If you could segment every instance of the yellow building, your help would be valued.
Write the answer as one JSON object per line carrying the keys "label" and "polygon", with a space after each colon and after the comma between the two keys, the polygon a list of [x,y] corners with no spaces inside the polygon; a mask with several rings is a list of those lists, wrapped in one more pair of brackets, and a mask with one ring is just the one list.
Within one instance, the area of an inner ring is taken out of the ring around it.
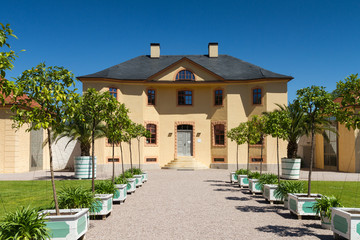
{"label": "yellow building", "polygon": [[[150,55],[140,56],[93,74],[77,77],[82,81],[84,92],[89,88],[94,88],[99,91],[108,91],[130,110],[130,116],[133,121],[144,125],[151,133],[151,138],[142,139],[140,145],[140,156],[138,155],[137,140],[133,140],[133,162],[138,164],[139,158],[144,169],[164,167],[173,168],[225,168],[232,169],[236,167],[236,144],[227,138],[226,132],[251,118],[255,114],[259,115],[265,111],[271,111],[278,107],[274,104],[287,104],[287,84],[293,77],[275,73],[228,55],[218,55],[218,43],[208,43],[208,55],[160,55],[160,44],[151,44]],[[111,148],[106,139],[97,139],[95,147],[99,173],[111,170]],[[268,136],[263,142],[264,148],[263,161],[265,169],[275,169],[276,159],[276,140]],[[260,152],[261,144],[252,146],[250,153],[252,168],[257,168],[260,160]],[[247,144],[239,146],[239,155],[240,167],[246,167],[247,157]],[[129,155],[128,146],[124,144],[125,153],[124,162],[128,167],[129,161]],[[286,155],[286,143],[281,142],[281,157]],[[120,153],[117,148],[115,161],[121,163]]]}

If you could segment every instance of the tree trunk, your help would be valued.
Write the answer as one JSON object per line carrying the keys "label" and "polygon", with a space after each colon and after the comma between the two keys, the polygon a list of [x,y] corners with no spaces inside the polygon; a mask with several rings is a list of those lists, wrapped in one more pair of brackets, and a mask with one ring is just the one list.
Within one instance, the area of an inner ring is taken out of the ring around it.
{"label": "tree trunk", "polygon": [[95,161],[94,157],[95,157],[94,149],[95,141],[95,120],[93,120],[92,138],[92,192],[95,192],[95,175],[94,177],[95,171]]}
{"label": "tree trunk", "polygon": [[237,170],[239,170],[238,163],[238,154],[239,148],[238,150],[239,145],[237,143],[237,151],[236,164]]}
{"label": "tree trunk", "polygon": [[250,145],[248,142],[248,154],[247,157],[248,157],[247,161],[248,159],[247,164],[247,171],[249,171],[250,155],[249,157],[249,145]]}
{"label": "tree trunk", "polygon": [[291,158],[295,158],[297,157],[297,153],[298,145],[296,141],[297,140],[289,140],[287,148],[287,157],[291,159]]}
{"label": "tree trunk", "polygon": [[262,137],[261,144],[261,156],[260,160],[261,158],[260,165],[260,174],[262,174],[263,160],[263,139]]}
{"label": "tree trunk", "polygon": [[113,141],[112,146],[112,181],[114,185],[115,179],[115,168],[114,153],[115,145]]}
{"label": "tree trunk", "polygon": [[121,155],[122,169],[122,173],[124,177],[124,165],[123,158],[124,160],[123,156],[122,143],[121,141],[120,144],[120,149]]}
{"label": "tree trunk", "polygon": [[308,179],[308,197],[310,197],[311,193],[311,178],[313,163],[314,147],[315,147],[314,144],[314,135],[315,131],[314,129],[314,125],[312,125],[311,128],[311,150],[310,165]]}
{"label": "tree trunk", "polygon": [[90,143],[80,143],[81,155],[82,156],[90,156],[90,147],[91,147]]}
{"label": "tree trunk", "polygon": [[279,139],[277,136],[277,164],[278,178],[278,184],[280,184],[280,170],[279,155]]}
{"label": "tree trunk", "polygon": [[131,167],[130,165],[132,175],[133,173],[132,158],[131,143],[131,138],[129,141],[130,158],[130,163]]}
{"label": "tree trunk", "polygon": [[52,152],[51,143],[52,145],[51,139],[51,135],[49,127],[47,130],[48,140],[49,149],[50,161],[50,165],[51,179],[53,192],[54,204],[55,202],[56,215],[60,215],[58,203],[56,192],[55,181],[54,177],[53,162]]}
{"label": "tree trunk", "polygon": [[139,169],[141,169],[141,164],[140,151],[140,139],[138,139],[138,148],[139,162]]}

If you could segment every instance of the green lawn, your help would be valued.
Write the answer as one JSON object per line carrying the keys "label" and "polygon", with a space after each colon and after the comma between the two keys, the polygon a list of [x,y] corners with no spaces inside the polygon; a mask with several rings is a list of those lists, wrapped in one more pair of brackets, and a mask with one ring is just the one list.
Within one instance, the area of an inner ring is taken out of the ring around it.
{"label": "green lawn", "polygon": [[[24,206],[39,207],[46,208],[52,204],[53,195],[52,190],[51,181],[0,181],[0,219],[2,219],[6,212],[14,211],[17,207]],[[66,186],[75,186],[73,185],[83,186],[90,189],[91,187],[91,180],[60,180],[56,181],[56,185],[57,191]]]}
{"label": "green lawn", "polygon": [[[52,190],[50,181],[0,181],[0,219],[2,219],[6,212],[14,211],[18,207],[23,206],[40,207],[44,208],[50,206],[52,202]],[[349,207],[360,207],[360,182],[340,182],[318,181],[312,181],[312,193],[319,193],[327,195],[334,195],[339,197],[344,206]],[[73,185],[80,185],[90,189],[91,187],[91,180],[61,180],[56,182],[57,191],[63,187]]]}

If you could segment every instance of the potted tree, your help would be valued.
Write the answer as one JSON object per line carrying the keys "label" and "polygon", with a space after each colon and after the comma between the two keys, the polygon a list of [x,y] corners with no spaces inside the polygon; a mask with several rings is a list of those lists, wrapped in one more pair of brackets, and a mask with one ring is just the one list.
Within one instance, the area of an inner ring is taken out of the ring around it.
{"label": "potted tree", "polygon": [[[352,74],[341,81],[338,82],[335,92],[336,97],[341,100],[341,105],[339,110],[336,116],[337,121],[345,125],[348,129],[352,129],[356,130],[360,128],[360,121],[359,110],[360,104],[359,93],[360,79],[357,74]],[[359,230],[358,224],[360,216],[360,208],[346,208],[336,207],[332,208],[331,223],[331,229],[334,233],[335,237],[341,236],[350,239],[359,239]]]}
{"label": "potted tree", "polygon": [[270,173],[265,173],[260,176],[259,181],[261,187],[263,192],[263,197],[272,204],[276,201],[280,201],[280,199],[277,199],[274,195],[274,190],[278,187],[277,182],[278,184],[278,179],[277,175]]}
{"label": "potted tree", "polygon": [[122,177],[127,179],[128,183],[127,184],[127,193],[131,193],[130,194],[135,192],[136,188],[136,179],[135,179],[133,174],[132,174],[130,169],[129,169],[122,175],[121,175]]}
{"label": "potted tree", "polygon": [[95,197],[97,200],[95,204],[95,208],[94,211],[89,212],[91,216],[101,216],[103,220],[104,219],[110,214],[111,214],[113,207],[112,203],[113,201],[113,197],[115,194],[117,189],[116,188],[113,182],[108,180],[101,180],[95,182]]}
{"label": "potted tree", "polygon": [[315,133],[319,132],[322,133],[324,129],[328,129],[331,123],[328,119],[328,117],[337,113],[338,105],[333,100],[331,94],[325,91],[324,87],[313,86],[304,88],[297,91],[297,97],[296,101],[304,113],[304,120],[308,129],[308,131],[311,135],[311,151],[310,166],[308,178],[308,192],[306,195],[302,194],[290,194],[288,195],[290,207],[290,211],[296,214],[300,220],[302,216],[317,216],[316,211],[314,211],[313,206],[316,202],[316,199],[322,198],[320,194],[311,194],[311,177],[313,165],[314,151],[314,141]]}
{"label": "potted tree", "polygon": [[113,201],[117,203],[125,202],[125,201],[127,197],[127,190],[128,180],[123,176],[125,175],[121,175],[115,178],[115,182],[116,192],[115,190]]}
{"label": "potted tree", "polygon": [[238,183],[240,188],[245,187],[249,187],[249,182],[248,175],[250,172],[249,170],[245,169],[239,169],[234,173],[237,175]]}
{"label": "potted tree", "polygon": [[[134,129],[134,134],[138,143],[138,149],[139,165],[139,169],[141,169],[141,162],[140,141],[142,137],[150,137],[150,132],[146,130],[144,126],[140,124],[135,124]],[[148,176],[147,172],[144,172],[141,170],[142,179],[141,179],[143,183],[147,181],[148,177]]]}
{"label": "potted tree", "polygon": [[293,181],[280,181],[279,185],[278,186],[274,191],[274,197],[277,199],[281,199],[279,200],[284,201],[284,207],[285,209],[289,209],[288,200],[288,194],[291,193],[304,193],[305,189],[304,187],[305,183],[306,182],[300,181],[295,181],[297,180]]}
{"label": "potted tree", "polygon": [[339,207],[343,207],[338,198],[334,196],[327,196],[323,195],[320,199],[316,199],[316,202],[313,207],[317,214],[319,214],[321,219],[321,226],[326,229],[330,229],[331,227],[331,209],[334,208]]}
{"label": "potted tree", "polygon": [[261,176],[259,172],[251,172],[248,174],[249,182],[249,188],[250,192],[254,195],[257,193],[262,193],[262,188],[259,182],[259,180],[260,176]]}
{"label": "potted tree", "polygon": [[135,177],[136,179],[135,184],[136,182],[136,187],[141,187],[143,182],[142,180],[143,178],[142,172],[143,173],[141,169],[139,168],[133,168],[134,179]]}

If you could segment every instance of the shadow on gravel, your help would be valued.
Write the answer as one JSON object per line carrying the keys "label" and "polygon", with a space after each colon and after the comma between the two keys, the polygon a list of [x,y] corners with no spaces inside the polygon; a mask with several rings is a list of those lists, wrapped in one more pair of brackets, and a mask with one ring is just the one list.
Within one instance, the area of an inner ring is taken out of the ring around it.
{"label": "shadow on gravel", "polygon": [[267,200],[263,199],[261,200],[257,200],[255,201],[261,204],[263,204],[270,205],[270,204]]}
{"label": "shadow on gravel", "polygon": [[304,227],[318,229],[323,229],[320,224],[303,224]]}
{"label": "shadow on gravel", "polygon": [[228,188],[224,189],[226,188],[216,188],[218,189],[214,189],[214,191],[227,192],[240,192],[240,189]]}
{"label": "shadow on gravel", "polygon": [[236,206],[235,208],[240,211],[245,212],[276,212],[278,211],[278,207],[274,206],[242,206]]}
{"label": "shadow on gravel", "polygon": [[323,235],[317,234],[313,231],[307,228],[297,227],[280,226],[276,225],[269,225],[265,226],[256,228],[258,231],[267,233],[271,233],[275,234],[280,237],[300,237],[311,236],[318,239],[324,240],[329,239],[333,239],[331,235]]}
{"label": "shadow on gravel", "polygon": [[210,186],[214,186],[223,187],[234,187],[232,185],[226,184],[210,184]]}
{"label": "shadow on gravel", "polygon": [[252,199],[245,197],[226,197],[225,199],[229,200],[242,201],[248,201]]}
{"label": "shadow on gravel", "polygon": [[228,182],[220,180],[204,180],[204,182],[222,182],[231,183],[229,182]]}

